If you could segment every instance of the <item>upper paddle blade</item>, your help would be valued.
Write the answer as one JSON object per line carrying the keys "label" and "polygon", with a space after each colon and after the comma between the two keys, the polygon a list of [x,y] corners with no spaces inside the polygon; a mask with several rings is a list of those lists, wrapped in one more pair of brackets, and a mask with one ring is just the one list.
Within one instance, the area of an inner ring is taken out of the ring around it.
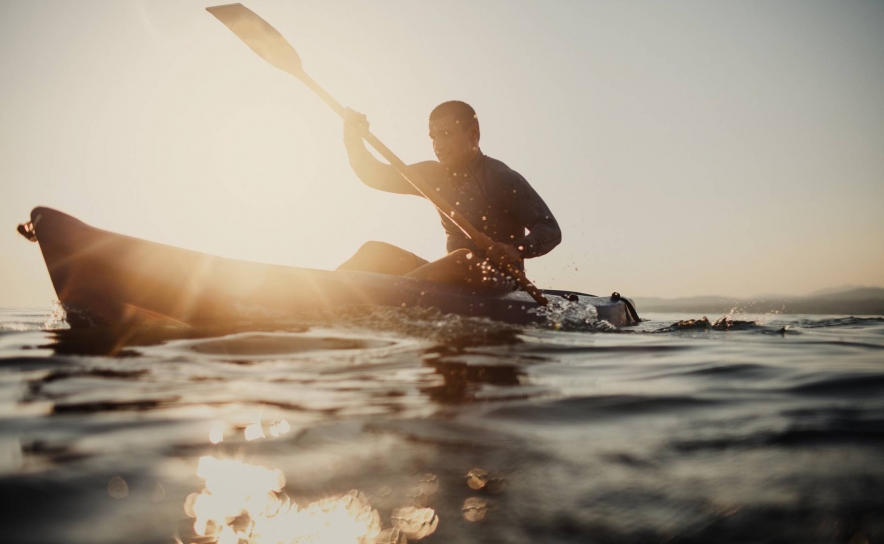
{"label": "upper paddle blade", "polygon": [[259,16],[240,3],[205,8],[213,15],[223,23],[255,52],[269,63],[286,72],[299,77],[304,74],[299,56],[295,50],[278,31]]}

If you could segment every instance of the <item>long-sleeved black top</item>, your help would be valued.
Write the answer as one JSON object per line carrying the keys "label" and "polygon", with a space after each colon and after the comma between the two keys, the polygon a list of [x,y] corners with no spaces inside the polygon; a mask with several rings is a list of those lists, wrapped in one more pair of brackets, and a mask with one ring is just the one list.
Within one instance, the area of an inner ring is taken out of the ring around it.
{"label": "long-sleeved black top", "polygon": [[[547,253],[561,242],[561,231],[556,220],[546,204],[522,176],[500,161],[484,155],[480,150],[475,158],[462,169],[450,169],[435,161],[420,162],[410,166],[435,190],[473,225],[493,240],[518,247],[523,258],[533,258]],[[420,195],[418,191],[391,166],[376,159],[366,148],[361,138],[351,138],[345,140],[351,166],[359,178],[370,187],[393,193]],[[448,237],[447,248],[449,252],[463,248],[477,251],[478,247],[440,210],[440,216]]]}

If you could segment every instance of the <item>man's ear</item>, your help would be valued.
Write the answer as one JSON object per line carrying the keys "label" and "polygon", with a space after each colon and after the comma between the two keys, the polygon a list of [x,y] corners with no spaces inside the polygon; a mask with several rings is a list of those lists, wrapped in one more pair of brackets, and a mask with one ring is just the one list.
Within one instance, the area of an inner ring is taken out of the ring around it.
{"label": "man's ear", "polygon": [[472,139],[473,139],[477,144],[480,138],[480,128],[478,124],[474,124],[469,127],[470,134]]}

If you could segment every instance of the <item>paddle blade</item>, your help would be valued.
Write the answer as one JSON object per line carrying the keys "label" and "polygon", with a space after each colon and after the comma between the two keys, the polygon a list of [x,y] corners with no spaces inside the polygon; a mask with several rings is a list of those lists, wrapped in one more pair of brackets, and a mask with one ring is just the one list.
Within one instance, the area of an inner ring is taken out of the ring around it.
{"label": "paddle blade", "polygon": [[258,55],[274,66],[299,78],[304,74],[299,56],[295,50],[277,30],[255,13],[240,3],[205,8],[209,12],[224,24]]}

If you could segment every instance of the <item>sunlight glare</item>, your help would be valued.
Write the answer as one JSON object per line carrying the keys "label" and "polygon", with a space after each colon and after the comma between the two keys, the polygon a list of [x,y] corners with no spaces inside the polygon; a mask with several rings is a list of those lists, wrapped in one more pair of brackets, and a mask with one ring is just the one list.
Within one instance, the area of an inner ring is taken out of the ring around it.
{"label": "sunlight glare", "polygon": [[262,438],[266,438],[263,428],[260,422],[256,422],[247,426],[244,431],[244,436],[247,441],[251,441]]}
{"label": "sunlight glare", "polygon": [[198,536],[213,536],[219,544],[234,544],[245,541],[249,543],[372,544],[407,543],[407,537],[419,539],[434,532],[439,521],[433,509],[408,507],[394,510],[393,528],[383,530],[378,511],[372,508],[364,494],[354,490],[344,495],[324,498],[301,508],[281,492],[286,483],[283,472],[234,460],[223,460],[207,456],[199,459],[197,475],[205,481],[205,489],[188,497],[183,508],[188,516],[194,518],[194,530]]}
{"label": "sunlight glare", "polygon": [[210,430],[209,435],[209,439],[212,444],[217,444],[223,441],[224,429],[220,423],[213,426]]}

